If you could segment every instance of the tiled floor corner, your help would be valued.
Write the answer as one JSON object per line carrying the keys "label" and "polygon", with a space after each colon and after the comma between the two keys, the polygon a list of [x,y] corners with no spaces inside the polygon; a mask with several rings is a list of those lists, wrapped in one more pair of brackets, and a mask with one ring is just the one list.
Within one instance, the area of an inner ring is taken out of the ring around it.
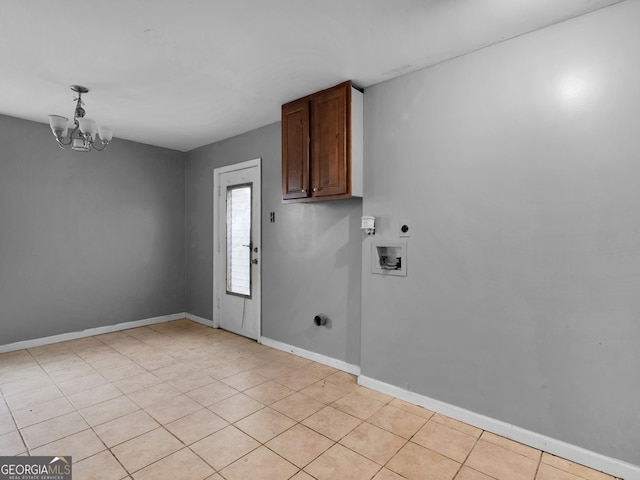
{"label": "tiled floor corner", "polygon": [[242,337],[183,319],[0,355],[0,455],[65,455],[73,457],[74,479],[153,480],[184,478],[199,480],[614,480],[612,477],[357,385],[355,377],[327,366],[266,347]]}

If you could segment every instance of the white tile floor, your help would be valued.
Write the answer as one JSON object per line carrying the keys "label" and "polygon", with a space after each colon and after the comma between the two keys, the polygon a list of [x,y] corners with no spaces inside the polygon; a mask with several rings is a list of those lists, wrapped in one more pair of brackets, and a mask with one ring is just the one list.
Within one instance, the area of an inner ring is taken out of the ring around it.
{"label": "white tile floor", "polygon": [[330,480],[612,480],[609,476],[357,385],[352,375],[264,346],[225,331],[211,329],[185,319],[0,355],[0,455],[72,455],[74,479],[123,479]]}

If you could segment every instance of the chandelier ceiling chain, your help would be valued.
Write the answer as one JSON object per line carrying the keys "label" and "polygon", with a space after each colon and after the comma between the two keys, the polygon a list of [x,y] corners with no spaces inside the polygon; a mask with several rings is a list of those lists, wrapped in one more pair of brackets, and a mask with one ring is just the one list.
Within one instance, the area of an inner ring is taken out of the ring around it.
{"label": "chandelier ceiling chain", "polygon": [[[88,93],[89,89],[85,87],[77,85],[71,85],[71,90],[77,93],[77,97],[73,97],[76,103],[73,120],[73,129],[69,132],[69,122],[68,118],[57,115],[49,115],[49,122],[53,133],[59,146],[64,149],[71,147],[72,150],[85,152],[93,150],[101,151],[105,149],[114,136],[111,128],[106,126],[98,126],[94,119],[85,118],[86,111],[83,106],[82,94]],[[98,137],[100,141],[98,144]]]}

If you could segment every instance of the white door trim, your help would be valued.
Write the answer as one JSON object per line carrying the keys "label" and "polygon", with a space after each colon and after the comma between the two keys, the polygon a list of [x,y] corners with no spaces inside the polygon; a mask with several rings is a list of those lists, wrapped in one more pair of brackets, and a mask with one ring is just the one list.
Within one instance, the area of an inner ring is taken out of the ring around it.
{"label": "white door trim", "polygon": [[213,300],[213,328],[220,328],[220,311],[217,304],[217,299],[221,297],[222,289],[226,289],[225,283],[220,281],[224,270],[219,257],[221,256],[221,247],[218,236],[220,216],[217,206],[216,199],[221,188],[221,176],[226,173],[256,167],[258,167],[261,176],[261,157],[256,159],[216,168],[214,169],[213,174],[214,185],[212,202],[213,208]]}

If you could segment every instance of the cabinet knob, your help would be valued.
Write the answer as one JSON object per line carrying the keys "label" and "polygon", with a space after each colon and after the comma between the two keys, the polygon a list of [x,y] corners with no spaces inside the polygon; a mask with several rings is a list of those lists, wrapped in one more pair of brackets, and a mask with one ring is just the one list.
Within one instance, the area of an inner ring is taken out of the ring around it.
{"label": "cabinet knob", "polygon": [[302,193],[306,193],[306,189],[302,189],[301,191]]}
{"label": "cabinet knob", "polygon": [[313,188],[313,192],[317,192],[318,190],[318,188]]}

